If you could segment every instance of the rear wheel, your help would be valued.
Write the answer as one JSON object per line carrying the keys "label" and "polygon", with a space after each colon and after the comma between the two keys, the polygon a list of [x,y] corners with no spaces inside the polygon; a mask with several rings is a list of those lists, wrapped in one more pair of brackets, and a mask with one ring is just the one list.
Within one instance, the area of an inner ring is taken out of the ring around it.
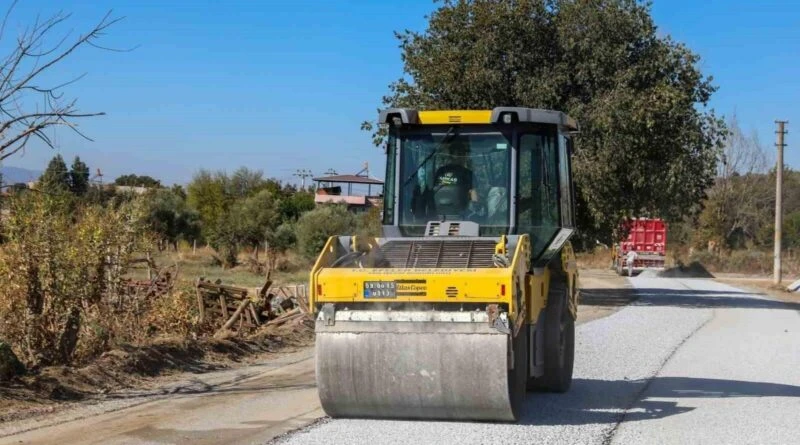
{"label": "rear wheel", "polygon": [[528,383],[531,389],[550,392],[566,392],[571,385],[573,372],[575,328],[574,321],[569,311],[567,301],[569,296],[568,287],[562,277],[554,276],[551,282],[544,319],[544,374],[540,377],[533,379]]}

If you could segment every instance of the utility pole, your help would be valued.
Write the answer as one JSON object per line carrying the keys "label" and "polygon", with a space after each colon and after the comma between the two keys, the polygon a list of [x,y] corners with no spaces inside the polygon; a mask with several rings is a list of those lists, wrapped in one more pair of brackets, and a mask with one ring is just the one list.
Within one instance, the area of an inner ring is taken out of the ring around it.
{"label": "utility pole", "polygon": [[784,137],[787,132],[784,125],[789,121],[784,121],[776,120],[777,128],[777,141],[776,145],[777,149],[776,182],[776,198],[775,221],[774,246],[774,284],[778,285],[782,282],[781,265],[782,225],[782,218],[783,214],[782,203],[782,193],[783,183],[782,179],[783,167],[783,152],[786,145],[784,142]]}
{"label": "utility pole", "polygon": [[298,169],[293,175],[293,176],[300,177],[302,181],[302,183],[301,190],[305,190],[305,184],[306,178],[313,176],[310,170],[304,169]]}

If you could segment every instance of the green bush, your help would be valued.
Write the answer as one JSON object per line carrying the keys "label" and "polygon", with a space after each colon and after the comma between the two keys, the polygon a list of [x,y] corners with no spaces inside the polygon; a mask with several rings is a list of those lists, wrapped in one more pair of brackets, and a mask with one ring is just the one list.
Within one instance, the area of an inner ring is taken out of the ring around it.
{"label": "green bush", "polygon": [[365,212],[360,214],[356,218],[356,229],[358,235],[379,237],[381,233],[381,227],[382,223],[380,217],[380,213],[381,209],[377,207],[372,207]]}
{"label": "green bush", "polygon": [[273,230],[268,230],[266,239],[268,243],[269,249],[272,253],[278,253],[282,254],[296,245],[297,238],[295,230],[291,224],[287,223],[280,224],[280,226]]}
{"label": "green bush", "polygon": [[783,228],[783,247],[787,249],[795,249],[800,248],[800,210],[788,214],[784,217]]}
{"label": "green bush", "polygon": [[330,236],[352,234],[356,228],[356,219],[354,215],[347,211],[346,207],[339,205],[324,205],[303,214],[299,219],[296,226],[297,243],[301,254],[307,258],[315,258],[322,249]]}

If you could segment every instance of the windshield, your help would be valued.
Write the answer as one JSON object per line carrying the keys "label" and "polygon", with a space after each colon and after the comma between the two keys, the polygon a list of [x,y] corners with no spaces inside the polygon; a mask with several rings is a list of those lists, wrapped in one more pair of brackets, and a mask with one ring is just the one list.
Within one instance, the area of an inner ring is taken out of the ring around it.
{"label": "windshield", "polygon": [[[399,202],[397,207],[399,224],[405,235],[422,235],[427,222],[433,220],[469,220],[481,224],[481,233],[485,235],[507,233],[509,224],[511,139],[492,126],[446,126],[441,127],[425,127],[403,132],[398,135],[400,150],[400,164],[395,173],[399,178]],[[394,156],[389,156],[389,162],[394,162]]]}

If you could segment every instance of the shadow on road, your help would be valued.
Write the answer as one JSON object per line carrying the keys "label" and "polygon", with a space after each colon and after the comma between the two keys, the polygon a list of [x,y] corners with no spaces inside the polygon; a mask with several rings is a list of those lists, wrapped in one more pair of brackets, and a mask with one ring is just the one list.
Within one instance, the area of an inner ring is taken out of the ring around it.
{"label": "shadow on road", "polygon": [[580,291],[579,304],[593,306],[623,306],[635,301],[638,297],[632,289],[586,288],[582,288]]}
{"label": "shadow on road", "polygon": [[[575,379],[569,392],[565,394],[529,394],[520,424],[529,425],[579,425],[597,423],[617,423],[624,417],[625,421],[636,421],[662,418],[687,412],[695,408],[688,406],[679,406],[680,401],[652,400],[658,399],[756,397],[800,397],[800,386],[770,383],[715,379],[672,377],[657,377],[651,380],[625,380],[613,381],[586,379]],[[646,398],[641,398],[641,394],[646,388]]]}
{"label": "shadow on road", "polygon": [[734,308],[757,309],[776,309],[800,311],[800,303],[784,302],[768,299],[754,298],[751,293],[726,291],[683,290],[651,288],[640,288],[638,289],[582,289],[580,303],[584,305],[597,306],[615,306],[627,304],[635,306],[666,306],[690,308]]}

